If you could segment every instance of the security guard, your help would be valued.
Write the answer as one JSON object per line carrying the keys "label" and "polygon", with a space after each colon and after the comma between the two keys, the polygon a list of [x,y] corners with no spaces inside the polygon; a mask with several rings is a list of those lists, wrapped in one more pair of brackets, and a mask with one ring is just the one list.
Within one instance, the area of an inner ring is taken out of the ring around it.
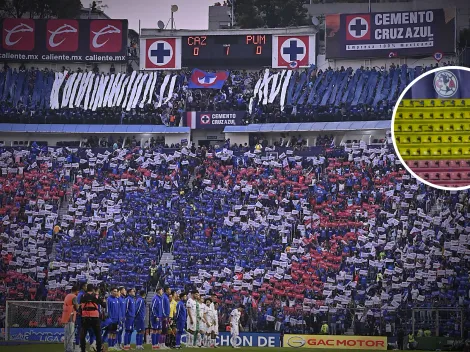
{"label": "security guard", "polygon": [[172,231],[170,231],[167,233],[166,240],[166,246],[168,251],[172,250],[171,249],[171,247],[173,240],[173,235]]}
{"label": "security guard", "polygon": [[428,328],[424,330],[424,337],[428,337],[432,336],[432,333],[430,329]]}
{"label": "security guard", "polygon": [[89,329],[93,330],[96,338],[96,344],[97,352],[102,352],[101,325],[99,314],[99,306],[105,307],[105,304],[97,298],[94,292],[94,287],[91,283],[87,285],[86,293],[81,297],[80,304],[80,308],[81,312],[82,322],[80,330],[80,342],[81,352],[86,352],[86,334]]}
{"label": "security guard", "polygon": [[324,321],[321,327],[321,334],[326,335],[329,333],[329,327],[327,323],[325,322]]}
{"label": "security guard", "polygon": [[424,334],[422,329],[420,328],[417,333],[416,337],[419,338],[423,337],[423,333]]}

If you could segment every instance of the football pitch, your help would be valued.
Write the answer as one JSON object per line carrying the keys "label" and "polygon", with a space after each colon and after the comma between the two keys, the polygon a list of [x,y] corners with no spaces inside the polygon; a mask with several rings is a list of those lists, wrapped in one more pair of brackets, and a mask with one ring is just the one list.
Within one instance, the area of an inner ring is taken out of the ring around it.
{"label": "football pitch", "polygon": [[[16,352],[63,352],[64,350],[63,345],[57,344],[32,344],[30,345],[6,346],[1,346],[0,348],[3,352],[7,351]],[[296,349],[290,348],[280,348],[246,347],[241,347],[237,350],[251,352],[291,352]],[[236,350],[231,347],[219,347],[213,350],[220,352],[226,352]],[[316,352],[336,352],[341,350],[327,349],[315,349]],[[348,348],[347,352],[363,352],[364,350],[356,349],[358,350],[349,350]],[[150,345],[145,345],[145,351],[150,351],[152,350]],[[183,350],[192,351],[198,349],[190,348],[183,348]],[[367,350],[373,352],[380,352],[377,350]]]}

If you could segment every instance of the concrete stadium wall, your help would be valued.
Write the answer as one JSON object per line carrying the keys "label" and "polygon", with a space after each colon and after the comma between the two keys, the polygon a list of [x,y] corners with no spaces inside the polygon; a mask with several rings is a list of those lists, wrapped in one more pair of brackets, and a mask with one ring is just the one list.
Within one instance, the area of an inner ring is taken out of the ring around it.
{"label": "concrete stadium wall", "polygon": [[[330,68],[334,69],[343,67],[347,68],[351,66],[354,70],[360,68],[361,66],[379,69],[383,67],[387,69],[393,64],[400,66],[404,64],[408,65],[408,67],[422,66],[424,67],[434,65],[436,64],[436,60],[432,57],[422,58],[407,58],[373,59],[354,60],[338,59],[326,59],[324,55],[317,55],[317,67],[323,70]],[[447,55],[442,58],[441,63],[446,62],[454,62],[456,65],[458,61],[456,57]]]}
{"label": "concrete stadium wall", "polygon": [[[23,142],[23,145],[28,145],[35,141],[47,141],[49,146],[56,146],[58,142],[68,141],[66,142],[85,141],[91,134],[76,134],[32,133],[10,133],[0,132],[0,144],[7,146],[14,146],[13,142]],[[143,144],[148,141],[153,137],[156,138],[161,137],[161,134],[113,134],[114,141],[121,137],[128,137],[129,139],[135,136],[137,140]],[[181,143],[181,139],[190,139],[190,133],[173,133],[165,135],[165,144],[171,145],[172,144]],[[92,134],[100,139],[108,139],[109,134],[99,134]],[[22,145],[20,144],[14,144],[17,145]]]}

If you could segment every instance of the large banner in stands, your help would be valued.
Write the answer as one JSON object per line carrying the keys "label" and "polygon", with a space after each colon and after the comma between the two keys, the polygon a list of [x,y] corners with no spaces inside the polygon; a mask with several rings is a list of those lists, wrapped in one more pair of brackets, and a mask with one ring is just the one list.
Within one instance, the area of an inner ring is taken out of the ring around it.
{"label": "large banner in stands", "polygon": [[224,112],[226,111],[214,112],[193,112],[187,112],[187,126],[193,129],[224,129],[224,127],[229,126],[242,125],[242,120],[246,113],[245,111],[232,111]]}
{"label": "large banner in stands", "polygon": [[387,337],[361,336],[342,336],[320,335],[296,335],[286,334],[283,338],[283,347],[321,349],[332,349],[336,350],[343,349],[368,350],[387,350]]}
{"label": "large banner in stands", "polygon": [[445,69],[427,75],[421,78],[416,82],[412,86],[407,92],[403,98],[407,99],[470,99],[470,85],[467,83],[470,82],[470,71],[458,69]]}
{"label": "large banner in stands", "polygon": [[353,59],[360,58],[421,56],[431,56],[435,53],[453,53],[456,49],[456,13],[455,8],[396,12],[385,12],[350,14],[335,14],[326,16],[326,58],[349,58]]}
{"label": "large banner in stands", "polygon": [[10,18],[0,20],[0,25],[2,32],[2,42],[0,48],[0,60],[38,62],[44,61],[53,62],[125,62],[127,58],[128,20],[89,20],[59,19],[39,20],[24,18]]}

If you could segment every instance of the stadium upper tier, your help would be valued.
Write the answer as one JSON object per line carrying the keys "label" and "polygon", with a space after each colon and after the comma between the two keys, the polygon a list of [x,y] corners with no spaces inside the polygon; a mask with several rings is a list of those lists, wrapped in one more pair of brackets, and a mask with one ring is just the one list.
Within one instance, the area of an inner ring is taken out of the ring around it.
{"label": "stadium upper tier", "polygon": [[[0,227],[2,251],[0,300],[4,309],[5,299],[61,299],[72,283],[86,281],[98,284],[146,287],[149,281],[148,268],[152,260],[157,261],[169,233],[173,236],[175,265],[162,271],[159,281],[177,289],[197,288],[203,293],[215,292],[221,303],[221,327],[233,305],[243,302],[248,306],[249,328],[255,330],[272,330],[276,322],[281,323],[285,332],[316,331],[321,320],[343,321],[342,332],[354,323],[350,312],[381,335],[401,326],[410,329],[411,308],[457,308],[469,313],[470,225],[470,191],[444,192],[419,183],[406,172],[389,145],[369,147],[362,143],[349,148],[317,148],[309,158],[288,150],[277,155],[271,151],[225,146],[219,149],[185,148],[169,152],[157,148],[109,149],[78,149],[41,147],[0,149]],[[441,335],[460,336],[460,312],[439,318]],[[414,317],[417,325],[432,328],[432,313],[424,312]],[[470,331],[470,314],[465,314],[463,329]]]}
{"label": "stadium upper tier", "polygon": [[184,71],[168,74],[154,72],[125,74],[82,72],[56,72],[35,69],[7,70],[0,73],[0,122],[98,124],[164,124],[170,126],[184,125],[183,114],[188,111],[246,111],[243,123],[307,122],[320,121],[367,120],[390,119],[395,102],[408,83],[427,69],[422,67],[409,68],[405,66],[387,69],[365,69],[317,70],[313,68],[295,71],[263,70],[256,72],[232,71],[221,89],[189,89],[188,85],[192,73]]}

